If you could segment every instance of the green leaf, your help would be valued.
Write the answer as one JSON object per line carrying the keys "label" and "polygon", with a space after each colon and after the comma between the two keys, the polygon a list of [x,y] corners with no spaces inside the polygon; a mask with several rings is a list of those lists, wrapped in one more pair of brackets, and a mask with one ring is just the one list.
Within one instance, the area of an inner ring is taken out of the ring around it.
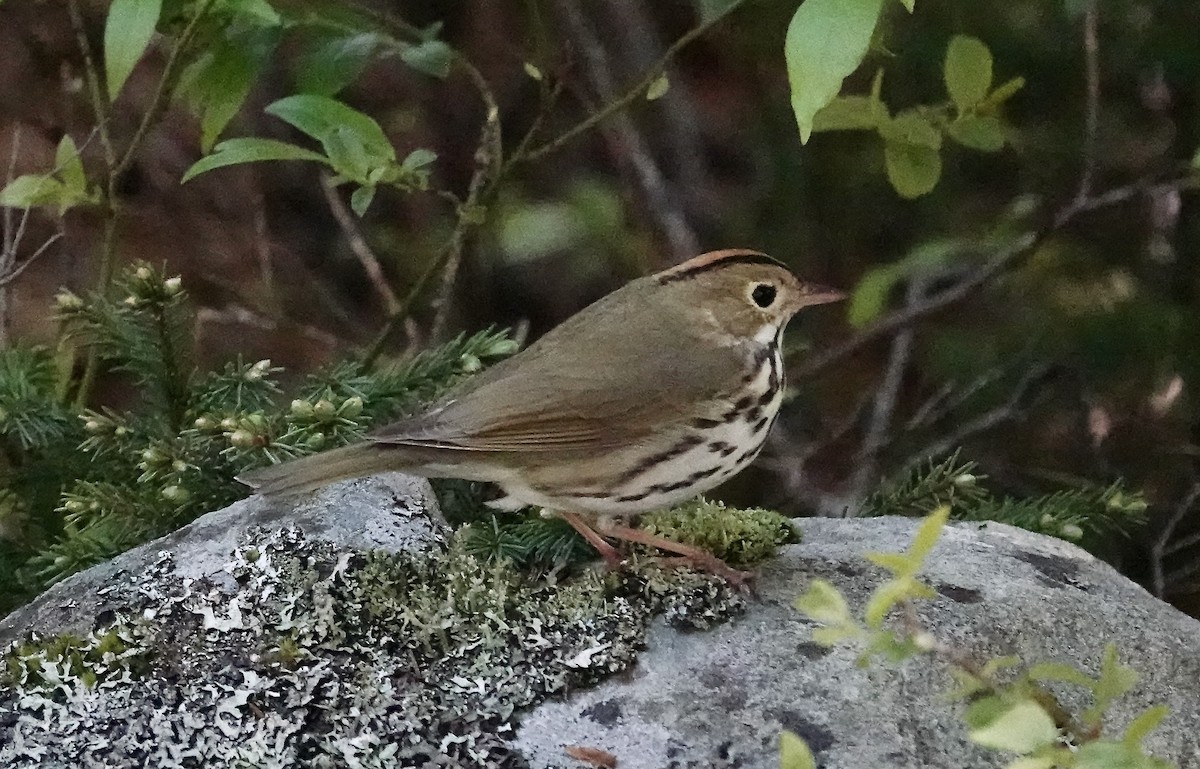
{"label": "green leaf", "polygon": [[868,552],[863,556],[870,562],[887,570],[895,575],[906,574],[912,574],[919,566],[921,561],[913,559],[910,555],[902,553]]}
{"label": "green leaf", "polygon": [[364,185],[355,190],[351,197],[351,208],[359,217],[363,216],[373,200],[376,191],[376,187],[372,185]]}
{"label": "green leaf", "polygon": [[267,107],[265,111],[289,123],[301,131],[324,144],[337,132],[344,132],[356,137],[366,153],[371,157],[389,161],[395,161],[395,151],[377,122],[369,116],[331,98],[314,94],[299,94],[278,100]]}
{"label": "green leaf", "polygon": [[848,321],[852,327],[860,328],[881,314],[886,304],[888,296],[895,285],[903,276],[903,272],[894,265],[890,265],[871,270],[862,277],[852,293],[847,311]]}
{"label": "green leaf", "polygon": [[399,54],[401,60],[410,67],[424,74],[443,79],[448,76],[453,58],[453,51],[447,44],[439,40],[430,39],[417,45],[404,47]]}
{"label": "green leaf", "polygon": [[318,153],[280,141],[260,138],[234,138],[222,142],[217,145],[213,154],[200,159],[187,170],[182,178],[181,183],[185,183],[198,175],[217,168],[244,163],[275,160],[306,160],[329,164],[327,157]]}
{"label": "green leaf", "polygon": [[333,96],[355,80],[361,73],[382,43],[380,36],[374,33],[363,33],[346,37],[319,39],[312,43],[301,53],[296,66],[296,82],[299,92],[329,96]]}
{"label": "green leaf", "polygon": [[925,517],[920,525],[908,552],[916,558],[923,561],[935,545],[947,523],[951,510],[949,505],[942,505]]}
{"label": "green leaf", "polygon": [[1081,745],[1075,755],[1074,769],[1165,769],[1174,765],[1166,761],[1147,756],[1138,746],[1126,743],[1106,740],[1096,740]]}
{"label": "green leaf", "polygon": [[56,175],[62,182],[66,191],[76,195],[85,195],[87,188],[86,175],[76,144],[69,134],[64,134],[56,150],[55,161]]}
{"label": "green leaf", "polygon": [[1045,756],[1028,756],[1016,759],[1008,764],[1004,769],[1053,769],[1061,764],[1054,755],[1047,755]]}
{"label": "green leaf", "polygon": [[1129,691],[1139,678],[1137,672],[1119,663],[1115,644],[1110,643],[1106,645],[1102,658],[1100,674],[1093,684],[1094,705],[1082,714],[1081,719],[1088,724],[1099,724],[1103,719],[1105,712],[1112,702]]}
{"label": "green leaf", "polygon": [[237,14],[257,22],[262,22],[269,26],[276,26],[282,24],[282,19],[280,15],[267,0],[223,0],[223,5]]}
{"label": "green leaf", "polygon": [[957,34],[949,41],[943,65],[943,75],[948,94],[960,113],[969,111],[986,97],[991,87],[993,76],[993,61],[991,52],[985,44],[977,38]]}
{"label": "green leaf", "polygon": [[666,94],[669,89],[670,84],[666,73],[664,72],[651,82],[646,91],[646,99],[649,101],[657,100]]}
{"label": "green leaf", "polygon": [[816,769],[815,759],[803,739],[791,732],[786,730],[780,733],[779,769]]}
{"label": "green leaf", "polygon": [[409,153],[404,159],[401,164],[401,169],[406,172],[412,172],[420,170],[433,163],[437,158],[437,154],[429,149],[422,148],[418,148]]}
{"label": "green leaf", "polygon": [[909,13],[912,14],[915,10],[915,0],[899,0]]}
{"label": "green leaf", "polygon": [[1052,719],[1041,706],[1031,700],[1022,700],[1011,704],[996,697],[990,697],[978,701],[969,706],[964,716],[969,728],[968,738],[976,744],[993,749],[1010,751],[1022,754],[1030,753],[1055,742],[1060,735]]}
{"label": "green leaf", "polygon": [[1191,164],[1193,168],[1200,169],[1200,148],[1198,148],[1195,154],[1192,159]]}
{"label": "green leaf", "polygon": [[109,98],[115,100],[131,72],[146,50],[153,35],[161,13],[162,0],[112,0],[106,21],[104,36],[104,65]]}
{"label": "green leaf", "polygon": [[895,578],[884,582],[873,591],[864,609],[863,619],[868,628],[879,629],[888,612],[898,603],[912,596],[911,590],[915,581],[910,578]]}
{"label": "green leaf", "polygon": [[881,137],[888,143],[908,144],[936,150],[940,149],[942,144],[942,135],[927,116],[916,110],[907,110],[898,114],[891,120],[881,124],[879,130]]}
{"label": "green leaf", "polygon": [[914,199],[930,192],[936,185],[941,173],[941,159],[938,151],[930,148],[908,144],[888,142],[885,147],[885,164],[888,180],[899,195],[907,199]]}
{"label": "green leaf", "polygon": [[996,152],[1003,148],[1005,141],[1003,126],[1000,120],[993,116],[983,116],[975,114],[967,114],[950,123],[947,129],[948,134],[959,143],[967,147],[985,152]]}
{"label": "green leaf", "polygon": [[23,209],[49,205],[60,205],[65,196],[66,189],[62,182],[48,175],[23,175],[14,179],[0,191],[0,206],[19,208]]}
{"label": "green leaf", "polygon": [[812,132],[847,130],[876,130],[881,122],[871,98],[867,96],[839,96],[822,108],[813,116]]}
{"label": "green leaf", "polygon": [[1127,727],[1122,740],[1131,745],[1139,745],[1151,731],[1157,728],[1159,724],[1170,712],[1170,707],[1160,704],[1147,709],[1132,721]]}
{"label": "green leaf", "polygon": [[201,119],[201,150],[208,153],[228,124],[241,108],[252,87],[258,73],[274,51],[279,39],[279,31],[271,27],[250,27],[230,34],[189,66],[182,78],[180,93]]}
{"label": "green leaf", "polygon": [[1083,672],[1068,664],[1051,662],[1041,662],[1030,667],[1026,675],[1029,679],[1037,681],[1058,681],[1073,684],[1089,690],[1093,689],[1094,683],[1092,678]]}
{"label": "green leaf", "polygon": [[785,54],[793,107],[803,144],[807,142],[812,131],[815,114],[837,96],[844,79],[856,69],[866,55],[884,0],[805,0],[793,16],[788,28],[785,41]]}
{"label": "green leaf", "polygon": [[995,89],[984,101],[977,106],[976,111],[979,112],[991,111],[998,107],[1013,96],[1023,88],[1026,82],[1023,77],[1018,76],[1011,79]]}
{"label": "green leaf", "polygon": [[849,622],[851,619],[848,607],[842,594],[830,583],[821,579],[813,579],[807,590],[794,603],[794,607],[810,619],[827,624],[834,625]]}
{"label": "green leaf", "polygon": [[346,128],[336,127],[322,142],[333,170],[350,180],[365,182],[372,170],[377,164],[374,163],[359,135]]}

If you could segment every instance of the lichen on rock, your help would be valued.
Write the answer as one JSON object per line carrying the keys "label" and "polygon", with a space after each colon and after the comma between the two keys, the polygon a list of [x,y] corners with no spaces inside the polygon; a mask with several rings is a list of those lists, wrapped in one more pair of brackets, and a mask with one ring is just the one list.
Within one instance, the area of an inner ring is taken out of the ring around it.
{"label": "lichen on rock", "polygon": [[745,598],[718,579],[634,557],[627,572],[586,571],[567,580],[534,579],[502,562],[489,563],[468,553],[456,537],[445,550],[417,554],[351,550],[305,536],[299,528],[251,529],[227,564],[224,583],[175,575],[175,556],[167,551],[133,580],[132,602],[85,637],[29,638],[6,649],[7,678],[0,692],[0,763],[7,767],[126,766],[384,767],[405,766],[517,767],[527,765],[510,744],[520,709],[628,668],[634,661],[652,617],[663,613],[676,626],[708,627],[743,609]]}

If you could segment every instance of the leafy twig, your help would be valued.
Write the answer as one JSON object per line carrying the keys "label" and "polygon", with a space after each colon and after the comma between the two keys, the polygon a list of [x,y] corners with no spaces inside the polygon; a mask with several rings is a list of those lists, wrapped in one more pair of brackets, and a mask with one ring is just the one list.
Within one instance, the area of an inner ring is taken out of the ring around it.
{"label": "leafy twig", "polygon": [[332,177],[324,173],[321,177],[321,187],[331,212],[347,240],[351,250],[358,259],[375,289],[380,296],[389,315],[395,315],[400,308],[400,302],[383,272],[382,265],[366,240],[354,217],[340,197]]}

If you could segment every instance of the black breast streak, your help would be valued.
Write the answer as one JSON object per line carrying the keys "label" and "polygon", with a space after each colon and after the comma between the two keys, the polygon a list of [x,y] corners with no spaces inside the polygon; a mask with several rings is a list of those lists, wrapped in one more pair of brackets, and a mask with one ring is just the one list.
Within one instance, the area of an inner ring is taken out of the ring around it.
{"label": "black breast streak", "polygon": [[694,485],[700,481],[715,475],[724,468],[720,465],[694,472],[677,482],[653,484],[640,493],[621,496],[616,499],[620,502],[634,502],[642,500],[656,493],[665,493],[684,489]]}
{"label": "black breast streak", "polygon": [[680,439],[676,444],[665,450],[647,457],[637,463],[614,481],[614,486],[622,485],[660,464],[683,454],[691,449],[704,443],[704,439],[698,435],[690,434]]}

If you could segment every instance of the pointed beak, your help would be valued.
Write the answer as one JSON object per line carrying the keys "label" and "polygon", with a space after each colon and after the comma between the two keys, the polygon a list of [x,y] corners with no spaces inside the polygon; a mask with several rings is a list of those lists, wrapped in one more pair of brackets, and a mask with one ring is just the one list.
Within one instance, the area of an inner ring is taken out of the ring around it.
{"label": "pointed beak", "polygon": [[840,301],[846,298],[846,293],[826,286],[816,284],[804,284],[797,302],[801,308],[811,306],[826,304]]}

